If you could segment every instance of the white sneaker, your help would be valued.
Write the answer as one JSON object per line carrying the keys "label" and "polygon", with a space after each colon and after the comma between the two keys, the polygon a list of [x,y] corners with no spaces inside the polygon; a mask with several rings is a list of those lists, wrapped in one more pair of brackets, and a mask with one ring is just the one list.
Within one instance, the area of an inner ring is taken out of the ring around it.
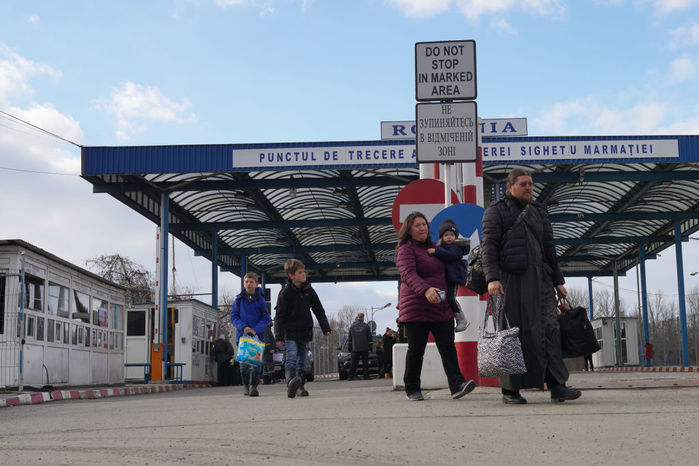
{"label": "white sneaker", "polygon": [[456,323],[455,332],[460,332],[464,331],[468,328],[470,324],[467,321],[463,312],[456,312],[455,314],[454,312]]}

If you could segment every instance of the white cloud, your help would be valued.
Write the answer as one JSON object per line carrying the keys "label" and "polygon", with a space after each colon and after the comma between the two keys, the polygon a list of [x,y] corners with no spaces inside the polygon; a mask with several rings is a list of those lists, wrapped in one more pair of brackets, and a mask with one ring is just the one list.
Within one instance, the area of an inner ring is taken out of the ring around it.
{"label": "white cloud", "polygon": [[668,103],[661,103],[650,100],[628,108],[615,108],[601,103],[593,97],[586,97],[570,101],[558,103],[542,111],[542,115],[533,119],[530,128],[531,134],[607,135],[660,134],[662,124],[666,122],[672,106]]}
{"label": "white cloud", "polygon": [[[274,6],[274,0],[215,0],[216,5],[225,9],[236,7],[248,6],[259,10],[261,15],[273,14],[277,10]],[[302,8],[305,9],[308,5],[308,1],[304,0],[302,2]]]}
{"label": "white cloud", "polygon": [[434,16],[446,12],[454,5],[464,16],[473,21],[478,20],[481,16],[507,12],[517,10],[536,15],[558,17],[562,16],[565,11],[565,4],[560,0],[385,0],[392,6],[410,17]]}
{"label": "white cloud", "polygon": [[691,46],[699,44],[699,24],[693,21],[691,21],[688,25],[682,26],[670,31],[671,38],[669,44],[671,48],[677,48],[688,45]]}
{"label": "white cloud", "polygon": [[191,104],[186,98],[176,102],[164,95],[158,88],[125,81],[119,88],[114,89],[109,99],[98,99],[95,103],[97,108],[105,110],[117,118],[117,137],[121,140],[128,140],[133,134],[144,131],[146,121],[159,121],[172,122],[180,124],[193,121],[195,117],[192,113],[186,114]]}
{"label": "white cloud", "polygon": [[692,79],[697,76],[698,67],[696,62],[689,57],[683,56],[672,61],[667,72],[666,79],[669,84],[678,84]]}
{"label": "white cloud", "polygon": [[28,22],[32,24],[35,24],[39,22],[40,21],[40,17],[37,15],[30,15],[28,18]]}
{"label": "white cloud", "polygon": [[430,17],[446,12],[450,7],[453,0],[386,0],[388,4],[397,9],[407,16],[412,17]]}
{"label": "white cloud", "polygon": [[491,21],[490,25],[492,29],[497,30],[509,35],[517,35],[518,31],[504,18],[495,18]]}
{"label": "white cloud", "polygon": [[[0,158],[1,166],[22,170],[30,170],[79,175],[81,166],[79,150],[67,143],[60,142],[55,138],[36,129],[29,127],[11,119],[3,118],[3,126],[5,130],[0,133],[0,144],[3,148]],[[62,114],[51,106],[34,104],[27,108],[9,107],[7,113],[60,136],[64,138],[79,144],[84,138],[79,123],[69,116]]]}
{"label": "white cloud", "polygon": [[677,12],[685,11],[699,4],[699,0],[642,0],[645,2],[650,4],[655,11],[659,14],[667,14]]}
{"label": "white cloud", "polygon": [[23,98],[29,97],[34,94],[34,90],[29,82],[29,78],[41,75],[46,75],[53,78],[60,78],[61,73],[55,70],[48,65],[41,63],[34,62],[23,57],[4,44],[0,42],[0,106],[4,107]]}

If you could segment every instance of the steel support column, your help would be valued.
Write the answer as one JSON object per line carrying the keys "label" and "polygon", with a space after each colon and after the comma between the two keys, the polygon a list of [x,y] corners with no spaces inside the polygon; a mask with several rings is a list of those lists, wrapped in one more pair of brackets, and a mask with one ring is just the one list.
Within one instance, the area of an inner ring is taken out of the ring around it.
{"label": "steel support column", "polygon": [[686,305],[684,283],[683,262],[681,240],[682,242],[681,231],[681,225],[679,220],[675,220],[675,240],[676,260],[677,270],[678,292],[678,300],[680,315],[680,321],[682,340],[682,365],[686,367],[689,366],[689,354],[687,328],[686,311]]}
{"label": "steel support column", "polygon": [[[650,344],[650,339],[648,315],[647,288],[646,282],[645,255],[645,244],[642,243],[639,248],[640,281],[641,291],[641,302],[643,318],[644,342],[646,346]],[[645,366],[651,366],[652,362],[648,355],[647,346],[645,348]]]}

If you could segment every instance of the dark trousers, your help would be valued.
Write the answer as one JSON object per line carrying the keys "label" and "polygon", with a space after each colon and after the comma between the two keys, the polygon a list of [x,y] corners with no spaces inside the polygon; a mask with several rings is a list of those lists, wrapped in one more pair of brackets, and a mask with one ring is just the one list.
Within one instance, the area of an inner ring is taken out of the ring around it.
{"label": "dark trousers", "polygon": [[420,381],[424,353],[429,333],[432,332],[440,355],[451,393],[455,393],[466,380],[460,371],[454,340],[454,321],[450,320],[446,322],[405,322],[405,326],[407,337],[408,348],[406,356],[406,365],[404,378],[405,390],[408,395],[421,390]]}
{"label": "dark trousers", "polygon": [[364,378],[369,378],[368,351],[353,351],[351,356],[351,360],[352,364],[350,372],[348,376],[351,379],[355,377],[356,372],[358,365],[359,360],[361,356],[362,361],[362,365]]}
{"label": "dark trousers", "polygon": [[589,370],[590,370],[594,371],[593,363],[592,362],[592,354],[588,354],[584,356],[584,359],[585,371],[588,371],[588,364],[589,366]]}

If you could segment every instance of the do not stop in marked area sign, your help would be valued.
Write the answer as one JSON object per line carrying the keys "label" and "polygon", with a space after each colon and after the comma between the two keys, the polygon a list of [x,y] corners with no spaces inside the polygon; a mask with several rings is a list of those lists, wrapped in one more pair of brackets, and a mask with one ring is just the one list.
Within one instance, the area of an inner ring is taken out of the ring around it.
{"label": "do not stop in marked area sign", "polygon": [[465,162],[475,162],[478,156],[477,143],[477,103],[472,101],[464,102],[422,103],[416,104],[416,158],[419,163],[437,162],[442,163]]}
{"label": "do not stop in marked area sign", "polygon": [[416,101],[453,100],[475,100],[477,95],[476,76],[476,54],[475,40],[420,42],[415,44],[415,65]]}

